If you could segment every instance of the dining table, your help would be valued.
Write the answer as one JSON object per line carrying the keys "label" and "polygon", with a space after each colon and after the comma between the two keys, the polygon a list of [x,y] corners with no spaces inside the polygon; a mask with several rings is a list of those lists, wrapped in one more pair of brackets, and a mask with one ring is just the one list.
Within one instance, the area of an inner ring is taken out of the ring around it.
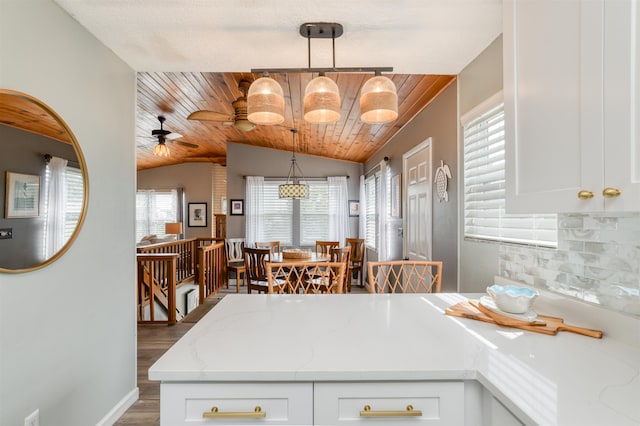
{"label": "dining table", "polygon": [[269,259],[270,262],[275,263],[298,262],[329,262],[331,259],[330,255],[322,254],[318,254],[314,252],[311,252],[311,256],[307,258],[284,258],[282,253],[276,253],[271,255]]}

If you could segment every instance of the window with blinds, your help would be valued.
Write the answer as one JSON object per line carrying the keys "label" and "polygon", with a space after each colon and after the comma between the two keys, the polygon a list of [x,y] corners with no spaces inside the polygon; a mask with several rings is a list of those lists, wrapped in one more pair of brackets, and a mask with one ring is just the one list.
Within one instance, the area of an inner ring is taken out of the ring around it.
{"label": "window with blinds", "polygon": [[329,194],[327,181],[309,181],[309,198],[300,200],[300,246],[314,246],[317,240],[328,240],[329,218]]}
{"label": "window with blinds", "polygon": [[136,241],[140,241],[144,236],[151,235],[165,235],[165,222],[178,222],[179,202],[178,192],[175,188],[171,190],[138,190],[136,194]]}
{"label": "window with blinds", "polygon": [[557,247],[557,215],[519,215],[505,213],[505,151],[504,128],[504,110],[502,101],[498,105],[494,100],[493,105],[488,105],[463,125],[464,131],[464,234],[466,238],[551,247]]}
{"label": "window with blinds", "polygon": [[75,230],[79,221],[82,210],[84,195],[84,189],[82,172],[79,168],[71,167],[66,167],[65,174],[66,192],[65,215],[65,226],[64,235],[66,240],[69,239]]}
{"label": "window with blinds", "polygon": [[379,174],[375,174],[366,178],[365,183],[366,209],[365,236],[366,246],[377,251],[378,243],[378,213],[377,209],[378,189],[380,182],[380,178]]}
{"label": "window with blinds", "polygon": [[287,182],[282,181],[265,181],[263,185],[263,201],[264,205],[263,218],[263,231],[265,241],[280,241],[281,246],[289,246],[293,245],[293,199],[283,199],[279,198],[279,185]]}
{"label": "window with blinds", "polygon": [[314,247],[316,240],[326,240],[328,236],[329,212],[329,198],[327,181],[307,181],[309,188],[309,197],[305,199],[280,199],[278,188],[284,181],[269,180],[264,182],[264,191],[263,195],[264,209],[263,215],[264,225],[263,230],[265,241],[280,241],[281,245],[298,247],[309,246]]}

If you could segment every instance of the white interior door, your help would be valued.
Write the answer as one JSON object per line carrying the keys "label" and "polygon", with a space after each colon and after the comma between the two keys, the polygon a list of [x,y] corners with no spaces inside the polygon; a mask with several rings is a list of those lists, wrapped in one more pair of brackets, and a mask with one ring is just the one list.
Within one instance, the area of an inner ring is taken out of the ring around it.
{"label": "white interior door", "polygon": [[432,181],[431,177],[432,151],[432,140],[429,138],[422,143],[403,155],[403,198],[405,202],[404,208],[406,213],[404,219],[403,257],[412,260],[432,260]]}

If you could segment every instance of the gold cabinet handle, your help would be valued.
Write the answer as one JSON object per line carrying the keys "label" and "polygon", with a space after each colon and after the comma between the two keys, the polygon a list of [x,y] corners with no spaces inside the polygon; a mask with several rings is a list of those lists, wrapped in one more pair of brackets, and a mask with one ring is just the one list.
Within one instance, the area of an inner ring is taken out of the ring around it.
{"label": "gold cabinet handle", "polygon": [[253,412],[220,412],[217,406],[213,406],[210,412],[204,412],[202,416],[204,418],[266,418],[266,412],[263,412],[260,406],[256,406]]}
{"label": "gold cabinet handle", "polygon": [[594,197],[594,193],[590,191],[583,190],[578,192],[578,198],[584,200],[589,199]]}
{"label": "gold cabinet handle", "polygon": [[607,198],[612,198],[617,197],[622,194],[620,190],[615,188],[608,187],[603,190],[602,195]]}
{"label": "gold cabinet handle", "polygon": [[373,411],[370,405],[365,405],[362,411],[360,411],[360,416],[363,417],[417,417],[422,416],[422,410],[414,410],[413,405],[407,405],[406,410],[379,410]]}

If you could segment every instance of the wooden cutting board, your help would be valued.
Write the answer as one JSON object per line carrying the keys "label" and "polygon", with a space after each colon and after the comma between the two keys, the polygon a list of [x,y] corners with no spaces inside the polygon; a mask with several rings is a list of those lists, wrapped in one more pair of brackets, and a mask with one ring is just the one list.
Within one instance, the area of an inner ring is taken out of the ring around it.
{"label": "wooden cutting board", "polygon": [[454,316],[472,319],[494,324],[506,326],[530,331],[550,335],[555,335],[560,331],[567,331],[596,338],[601,338],[603,334],[601,330],[596,330],[565,324],[562,318],[539,314],[536,322],[532,323],[515,319],[498,314],[484,307],[478,301],[472,300],[455,304],[446,309],[446,314]]}

